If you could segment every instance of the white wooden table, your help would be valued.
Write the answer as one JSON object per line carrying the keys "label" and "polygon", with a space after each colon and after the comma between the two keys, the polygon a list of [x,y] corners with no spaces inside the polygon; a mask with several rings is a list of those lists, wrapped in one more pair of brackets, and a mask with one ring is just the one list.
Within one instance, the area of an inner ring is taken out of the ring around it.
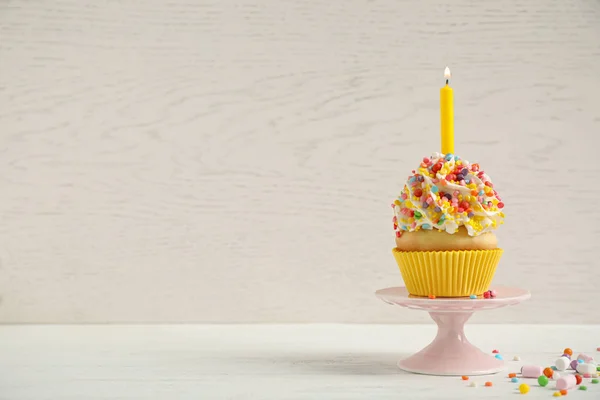
{"label": "white wooden table", "polygon": [[[0,326],[0,400],[178,399],[413,399],[509,399],[518,386],[508,381],[506,373],[474,378],[480,385],[473,389],[458,377],[437,377],[414,375],[400,371],[396,366],[397,359],[416,351],[429,342],[435,333],[435,325],[174,325],[152,326]],[[566,346],[577,352],[588,352],[599,358],[600,326],[471,325],[466,328],[470,341],[485,350],[499,349],[507,361],[508,371],[517,371],[524,362],[549,366]],[[588,384],[588,392],[573,391],[568,398],[600,399],[600,385]],[[552,389],[539,387],[533,384],[528,398],[552,398]],[[482,387],[486,380],[494,382],[494,387]],[[522,362],[510,361],[515,354],[521,356]]]}

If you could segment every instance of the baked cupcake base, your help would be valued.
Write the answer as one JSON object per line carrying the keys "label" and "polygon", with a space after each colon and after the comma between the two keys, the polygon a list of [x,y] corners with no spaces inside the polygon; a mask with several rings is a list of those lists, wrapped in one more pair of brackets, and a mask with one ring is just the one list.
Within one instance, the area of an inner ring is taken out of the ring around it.
{"label": "baked cupcake base", "polygon": [[405,251],[394,247],[393,253],[408,291],[412,295],[420,296],[453,297],[467,297],[471,295],[481,295],[488,290],[503,252],[503,249],[477,250],[425,251]]}

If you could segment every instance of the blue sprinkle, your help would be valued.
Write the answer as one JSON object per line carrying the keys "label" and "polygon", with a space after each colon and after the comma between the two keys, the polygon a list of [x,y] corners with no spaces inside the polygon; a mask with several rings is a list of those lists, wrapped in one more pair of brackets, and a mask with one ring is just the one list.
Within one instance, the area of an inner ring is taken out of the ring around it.
{"label": "blue sprinkle", "polygon": [[432,229],[432,226],[428,224],[423,224],[421,227],[424,229],[428,230]]}
{"label": "blue sprinkle", "polygon": [[476,295],[472,294],[471,296],[470,294],[470,299],[475,299],[478,297]]}
{"label": "blue sprinkle", "polygon": [[439,189],[438,188],[436,185],[433,185],[431,188],[431,192],[433,193],[437,193]]}
{"label": "blue sprinkle", "polygon": [[413,183],[415,181],[415,177],[414,176],[409,179],[409,183]]}
{"label": "blue sprinkle", "polygon": [[407,231],[408,230],[407,226],[403,225],[401,227],[402,230]]}
{"label": "blue sprinkle", "polygon": [[557,371],[557,367],[555,366],[551,366],[551,368],[553,371]]}
{"label": "blue sprinkle", "polygon": [[480,191],[479,194],[479,196],[483,196],[484,195],[484,191]]}
{"label": "blue sprinkle", "polygon": [[434,211],[439,213],[440,211],[441,213],[441,208],[436,206],[434,210]]}
{"label": "blue sprinkle", "polygon": [[581,359],[578,359],[577,361],[578,363],[582,363],[585,362]]}
{"label": "blue sprinkle", "polygon": [[446,155],[445,159],[446,161],[450,161],[455,157],[450,153]]}
{"label": "blue sprinkle", "polygon": [[500,360],[503,360],[503,358],[500,354],[496,354],[495,357],[496,358]]}
{"label": "blue sprinkle", "polygon": [[519,382],[518,378],[514,377],[510,380],[512,381],[510,382],[517,383]]}

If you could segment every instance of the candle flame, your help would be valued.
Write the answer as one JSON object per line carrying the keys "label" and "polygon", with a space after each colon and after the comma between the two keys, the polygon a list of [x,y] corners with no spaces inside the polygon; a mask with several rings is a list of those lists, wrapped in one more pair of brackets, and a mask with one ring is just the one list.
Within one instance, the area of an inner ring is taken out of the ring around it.
{"label": "candle flame", "polygon": [[447,80],[451,78],[451,72],[449,68],[450,67],[446,67],[444,71],[444,78]]}

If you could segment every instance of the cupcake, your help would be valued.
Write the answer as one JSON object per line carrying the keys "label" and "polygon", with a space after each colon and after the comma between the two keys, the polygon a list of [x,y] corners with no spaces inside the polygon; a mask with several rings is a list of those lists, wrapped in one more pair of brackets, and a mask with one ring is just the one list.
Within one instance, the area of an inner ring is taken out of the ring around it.
{"label": "cupcake", "polygon": [[503,223],[504,215],[502,211],[504,206],[490,178],[476,163],[472,164],[453,154],[436,153],[423,159],[418,169],[413,171],[397,199],[392,204],[394,212],[393,222],[396,245],[393,252],[409,294],[417,296],[464,297],[472,295],[482,295],[489,287],[502,254],[494,231]]}

